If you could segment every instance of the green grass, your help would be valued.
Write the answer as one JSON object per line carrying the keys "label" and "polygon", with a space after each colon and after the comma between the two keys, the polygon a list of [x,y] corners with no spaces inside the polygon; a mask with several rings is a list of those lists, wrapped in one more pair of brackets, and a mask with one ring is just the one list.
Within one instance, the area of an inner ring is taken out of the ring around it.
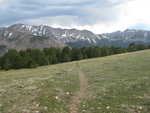
{"label": "green grass", "polygon": [[150,113],[150,50],[146,50],[144,51],[136,52],[110,56],[106,57],[87,60],[83,60],[78,62],[73,62],[48,66],[41,67],[34,69],[13,70],[9,71],[0,71],[0,113],[35,113],[39,111],[39,113],[69,113],[69,106],[71,102],[71,98],[75,93],[79,91],[80,84],[78,71],[80,65],[80,69],[84,74],[88,80],[88,86],[87,93],[85,98],[81,100],[81,104],[79,107],[79,113]]}

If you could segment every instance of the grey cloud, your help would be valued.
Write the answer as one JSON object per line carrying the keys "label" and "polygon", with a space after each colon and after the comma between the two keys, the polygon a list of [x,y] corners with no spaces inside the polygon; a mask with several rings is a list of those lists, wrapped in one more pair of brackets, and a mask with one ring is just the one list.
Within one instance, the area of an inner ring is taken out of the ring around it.
{"label": "grey cloud", "polygon": [[[43,18],[51,18],[51,20],[56,20],[54,21],[47,21],[50,23],[55,22],[55,24],[62,24],[66,23],[67,26],[67,21],[69,23],[81,25],[93,25],[99,23],[107,22],[111,22],[118,19],[118,13],[120,13],[117,6],[124,3],[125,2],[127,2],[127,0],[115,0],[115,2],[112,2],[113,0],[65,0],[17,0],[11,0],[11,2],[8,2],[5,8],[1,9],[1,6],[0,9],[0,25],[6,25],[15,23],[23,21],[24,22],[29,20],[40,19],[41,22]],[[64,21],[65,19],[65,23]]]}

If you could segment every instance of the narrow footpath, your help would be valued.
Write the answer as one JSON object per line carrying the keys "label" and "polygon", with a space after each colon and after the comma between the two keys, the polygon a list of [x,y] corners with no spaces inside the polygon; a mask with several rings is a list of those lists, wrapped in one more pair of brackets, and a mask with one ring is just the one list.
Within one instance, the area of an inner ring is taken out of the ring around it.
{"label": "narrow footpath", "polygon": [[72,95],[71,101],[70,108],[69,106],[70,112],[71,113],[79,113],[79,109],[81,101],[81,100],[85,98],[87,93],[85,92],[87,92],[88,82],[88,81],[85,75],[81,69],[78,63],[77,65],[79,78],[80,84],[80,89],[73,97]]}

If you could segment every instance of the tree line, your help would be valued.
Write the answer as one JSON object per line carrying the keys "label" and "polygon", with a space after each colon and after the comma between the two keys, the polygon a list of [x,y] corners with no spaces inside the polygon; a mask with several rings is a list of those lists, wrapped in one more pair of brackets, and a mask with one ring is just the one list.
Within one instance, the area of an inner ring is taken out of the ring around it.
{"label": "tree line", "polygon": [[11,49],[1,57],[0,58],[0,69],[8,70],[11,69],[31,68],[34,68],[38,66],[42,66],[46,65],[55,64],[66,62],[74,61],[83,59],[101,57],[116,54],[141,50],[148,49],[150,49],[150,46],[146,46],[142,44],[135,44],[133,43],[129,45],[128,48],[114,47],[91,47],[73,48],[69,47],[59,48],[45,48],[41,50],[42,49],[30,49],[22,50],[18,51],[14,49]]}

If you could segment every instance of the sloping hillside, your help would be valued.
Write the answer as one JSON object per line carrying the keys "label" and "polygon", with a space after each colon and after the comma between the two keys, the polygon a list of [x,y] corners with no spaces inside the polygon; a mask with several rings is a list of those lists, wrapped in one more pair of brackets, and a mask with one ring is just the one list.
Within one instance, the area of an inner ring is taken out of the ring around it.
{"label": "sloping hillside", "polygon": [[41,67],[34,69],[29,69],[5,71],[0,71],[0,113],[149,113],[150,109],[150,50],[137,52],[115,55],[107,57],[94,59],[86,60],[81,61]]}

